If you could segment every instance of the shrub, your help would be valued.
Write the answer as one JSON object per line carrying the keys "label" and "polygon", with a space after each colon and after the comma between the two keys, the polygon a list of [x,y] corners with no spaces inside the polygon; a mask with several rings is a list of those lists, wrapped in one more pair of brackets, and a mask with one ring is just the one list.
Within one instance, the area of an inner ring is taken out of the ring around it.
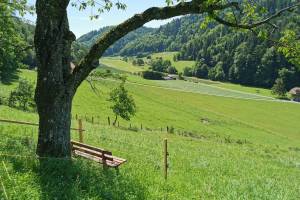
{"label": "shrub", "polygon": [[11,92],[9,97],[8,100],[8,105],[11,107],[19,108],[23,110],[26,110],[35,109],[34,96],[34,84],[25,79],[21,79],[16,89]]}
{"label": "shrub", "polygon": [[152,59],[149,64],[150,64],[151,67],[153,71],[166,72],[168,72],[168,68],[171,67],[171,61],[169,60],[164,60],[160,57],[161,58]]}
{"label": "shrub", "polygon": [[139,66],[143,66],[145,64],[143,60],[144,59],[139,58],[138,60],[137,58],[136,64]]}
{"label": "shrub", "polygon": [[177,74],[178,72],[176,68],[172,66],[169,66],[167,69],[167,73],[172,74]]}
{"label": "shrub", "polygon": [[162,80],[163,78],[163,73],[160,72],[150,71],[149,70],[147,71],[142,72],[142,76],[144,79],[157,80]]}
{"label": "shrub", "polygon": [[183,75],[186,76],[190,77],[193,76],[193,69],[190,67],[185,67],[183,70]]}
{"label": "shrub", "polygon": [[178,75],[178,79],[180,80],[184,80],[183,73],[181,71]]}
{"label": "shrub", "polygon": [[198,61],[193,68],[193,76],[200,78],[207,78],[208,76],[209,67],[202,61]]}
{"label": "shrub", "polygon": [[286,98],[286,94],[287,92],[285,84],[283,80],[284,79],[279,78],[277,79],[276,79],[275,83],[272,88],[272,94],[276,95],[280,98]]}

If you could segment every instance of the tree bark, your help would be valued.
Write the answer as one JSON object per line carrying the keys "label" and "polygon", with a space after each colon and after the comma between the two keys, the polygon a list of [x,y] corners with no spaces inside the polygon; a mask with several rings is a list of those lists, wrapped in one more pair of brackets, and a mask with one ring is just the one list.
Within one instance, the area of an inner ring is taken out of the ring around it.
{"label": "tree bark", "polygon": [[75,40],[75,36],[69,31],[69,27],[66,8],[67,10],[68,1],[66,0],[55,1],[43,0],[37,0],[36,4],[37,18],[35,37],[35,46],[37,55],[38,73],[35,99],[39,116],[39,132],[37,150],[37,154],[40,156],[63,157],[70,157],[70,135],[71,113],[72,101],[75,91],[73,84],[68,81],[71,76],[70,61],[71,43]]}

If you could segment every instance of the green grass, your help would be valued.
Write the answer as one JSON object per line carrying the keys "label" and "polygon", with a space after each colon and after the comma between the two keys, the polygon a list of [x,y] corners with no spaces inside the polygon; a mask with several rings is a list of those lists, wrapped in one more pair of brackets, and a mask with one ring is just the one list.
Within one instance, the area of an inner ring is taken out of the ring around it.
{"label": "green grass", "polygon": [[153,59],[154,58],[157,57],[155,58],[161,57],[165,60],[170,60],[172,64],[178,71],[179,72],[183,72],[183,69],[186,67],[193,67],[193,66],[195,63],[195,61],[174,61],[173,59],[174,55],[178,52],[165,52],[161,53],[156,53],[152,54]]}
{"label": "green grass", "polygon": [[[219,92],[218,88],[226,89],[226,94],[229,94],[227,90],[233,90],[232,94],[233,92],[239,91],[243,93],[248,93],[255,94],[257,99],[257,96],[263,96],[270,97],[274,98],[274,95],[271,94],[271,90],[262,88],[249,87],[236,84],[219,82],[217,81],[212,81],[203,79],[193,78],[187,78],[192,82],[196,82],[205,84],[203,88],[208,88],[200,91],[206,93],[214,90],[216,87]],[[151,66],[146,65],[142,67],[133,66],[131,60],[127,62],[123,61],[121,57],[105,57],[99,61],[104,65],[103,68],[110,69],[118,72],[125,73],[133,73],[143,71]],[[177,52],[164,52],[162,53],[157,53],[151,54],[152,58],[156,58],[161,57],[166,60],[170,60],[175,67],[176,67],[179,72],[182,72],[184,67],[192,67],[195,62],[193,61],[176,61],[178,62],[173,61],[173,57]],[[135,82],[144,83],[144,81],[139,78],[130,77]],[[161,85],[154,82],[152,82],[152,85]],[[150,81],[146,81],[147,84],[150,84]],[[250,98],[246,94],[246,98]],[[213,86],[211,87],[204,87],[206,86]],[[213,95],[217,93],[212,92]],[[221,92],[220,95],[224,95]],[[174,88],[178,89],[177,87]]]}
{"label": "green grass", "polygon": [[205,94],[209,95],[229,97],[236,98],[248,99],[267,100],[275,100],[271,96],[263,95],[260,93],[255,93],[255,91],[259,89],[253,87],[251,90],[247,88],[244,89],[242,86],[235,86],[240,89],[232,89],[226,88],[228,84],[219,83],[216,82],[212,83],[198,79],[194,81],[184,81],[180,80],[168,81],[159,81],[145,80],[140,77],[134,76],[128,76],[129,83],[143,85],[153,87],[157,87],[186,92]]}
{"label": "green grass", "polygon": [[131,62],[130,61],[126,62],[120,59],[122,58],[118,57],[105,57],[100,60],[100,63],[107,67],[118,70],[118,71],[129,72],[131,73],[136,72],[144,71],[148,67],[147,65],[143,66],[133,66]]}
{"label": "green grass", "polygon": [[[2,182],[9,199],[172,199],[300,199],[300,164],[299,143],[300,139],[299,108],[299,104],[286,103],[280,102],[250,100],[206,95],[199,92],[205,82],[196,84],[189,82],[171,81],[163,82],[147,81],[131,75],[126,87],[133,96],[138,107],[137,115],[130,122],[138,131],[128,130],[129,122],[120,120],[121,128],[107,127],[107,116],[113,117],[107,101],[109,91],[118,85],[118,81],[108,80],[101,80],[95,83],[99,91],[98,95],[94,93],[86,82],[81,85],[74,99],[72,127],[76,127],[75,114],[85,119],[94,116],[96,124],[92,125],[84,120],[84,127],[86,131],[83,137],[86,143],[104,148],[112,151],[114,155],[125,158],[129,161],[120,168],[119,176],[112,169],[107,172],[102,170],[101,166],[83,159],[77,159],[72,162],[57,160],[45,160],[41,162],[33,157],[38,129],[34,127],[0,124],[0,133],[1,137],[0,146],[0,199],[5,198]],[[38,118],[35,113],[29,113],[9,108],[5,106],[0,106],[0,118],[37,122]],[[170,164],[168,182],[163,181],[162,168],[162,140],[167,137],[169,142]],[[22,71],[21,76],[34,80],[36,74],[28,71]],[[16,84],[9,86],[0,86],[6,95]],[[174,134],[166,134],[166,126],[172,126],[176,129]],[[77,139],[79,134],[72,132],[72,138]],[[138,130],[142,122],[144,130]],[[132,84],[134,80],[137,84]]]}

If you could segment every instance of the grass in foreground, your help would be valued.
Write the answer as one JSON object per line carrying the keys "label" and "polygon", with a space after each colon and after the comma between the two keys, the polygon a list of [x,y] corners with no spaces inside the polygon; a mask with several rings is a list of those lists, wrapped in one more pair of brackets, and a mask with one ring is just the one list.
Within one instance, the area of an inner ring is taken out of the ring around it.
{"label": "grass in foreground", "polygon": [[[296,150],[287,150],[276,147],[248,144],[239,144],[234,142],[205,139],[196,139],[169,134],[163,134],[159,132],[143,131],[133,131],[105,126],[91,126],[85,135],[84,139],[86,143],[111,150],[113,154],[127,159],[128,162],[121,166],[119,176],[113,170],[103,171],[102,167],[93,162],[77,158],[71,162],[66,160],[44,159],[39,161],[33,157],[36,139],[36,129],[4,125],[1,125],[0,131],[2,140],[0,147],[0,161],[1,181],[7,196],[11,199],[112,199],[214,199],[299,199],[300,171],[299,167],[300,155]],[[169,161],[170,165],[168,180],[164,181],[162,173],[162,141],[166,136],[169,140]],[[5,198],[2,188],[0,198]],[[77,134],[73,132],[73,138],[77,139]]]}

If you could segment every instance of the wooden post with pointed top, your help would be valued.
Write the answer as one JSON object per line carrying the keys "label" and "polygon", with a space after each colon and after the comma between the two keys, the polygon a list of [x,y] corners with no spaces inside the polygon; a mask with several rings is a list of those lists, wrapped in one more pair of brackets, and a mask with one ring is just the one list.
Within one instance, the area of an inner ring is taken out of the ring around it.
{"label": "wooden post with pointed top", "polygon": [[78,127],[79,131],[78,129],[79,133],[79,142],[82,143],[83,143],[83,133],[82,120],[80,119],[78,119],[78,123],[79,129]]}

